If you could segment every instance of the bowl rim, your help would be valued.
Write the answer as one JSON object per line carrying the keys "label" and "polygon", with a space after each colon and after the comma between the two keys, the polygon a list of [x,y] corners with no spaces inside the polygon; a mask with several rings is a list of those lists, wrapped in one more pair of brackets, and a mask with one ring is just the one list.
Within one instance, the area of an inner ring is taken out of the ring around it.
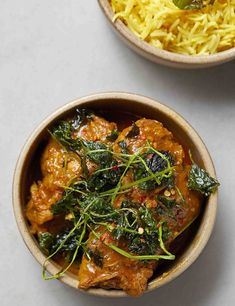
{"label": "bowl rim", "polygon": [[[162,113],[167,116],[170,121],[176,121],[179,126],[189,135],[192,142],[197,143],[197,148],[203,161],[205,168],[212,176],[216,177],[214,166],[208,150],[200,137],[194,129],[183,117],[166,105],[146,96],[123,92],[105,92],[89,95],[72,101],[58,108],[43,120],[33,131],[25,143],[20,153],[15,169],[12,188],[13,209],[18,229],[27,247],[35,259],[43,266],[46,257],[39,248],[35,238],[29,231],[26,218],[24,217],[23,208],[20,199],[20,180],[22,171],[29,152],[33,145],[37,140],[40,135],[47,127],[50,123],[56,120],[66,112],[80,105],[101,100],[106,100],[108,101],[117,100],[122,103],[130,101],[156,108]],[[207,215],[199,227],[200,233],[193,243],[193,247],[189,254],[169,273],[156,278],[149,283],[145,293],[160,287],[168,283],[184,272],[197,258],[203,250],[207,243],[211,235],[215,222],[217,209],[218,191],[209,197],[207,203]],[[68,285],[89,294],[105,297],[125,297],[129,296],[122,290],[107,290],[99,288],[92,288],[87,290],[83,290],[78,288],[78,280],[73,277],[69,272],[59,279],[59,280]],[[47,271],[52,274],[58,273],[60,266],[50,259],[47,265]]]}
{"label": "bowl rim", "polygon": [[136,49],[140,50],[153,59],[155,57],[162,59],[170,63],[175,64],[193,64],[198,65],[209,64],[211,65],[228,61],[231,61],[235,59],[235,47],[229,49],[224,51],[219,52],[215,54],[205,55],[199,55],[195,56],[189,55],[185,55],[168,51],[166,50],[160,49],[151,45],[143,40],[139,39],[135,34],[131,32],[127,26],[118,18],[114,23],[113,20],[114,14],[110,5],[109,0],[98,0],[99,3],[105,15],[115,30],[128,42]]}

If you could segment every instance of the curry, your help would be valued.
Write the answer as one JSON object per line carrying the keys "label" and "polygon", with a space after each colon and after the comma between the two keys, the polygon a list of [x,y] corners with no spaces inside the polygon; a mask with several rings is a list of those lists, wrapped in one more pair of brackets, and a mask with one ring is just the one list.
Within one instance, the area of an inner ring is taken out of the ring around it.
{"label": "curry", "polygon": [[[156,120],[141,118],[125,125],[109,121],[85,109],[78,109],[73,118],[60,122],[49,132],[50,136],[41,158],[41,180],[33,183],[30,189],[30,198],[26,208],[26,215],[29,221],[32,233],[37,237],[41,249],[48,257],[44,264],[43,273],[44,279],[60,278],[67,270],[76,268],[80,288],[85,289],[96,287],[121,289],[133,296],[140,296],[145,290],[149,280],[158,268],[160,262],[174,260],[176,256],[172,252],[171,247],[176,238],[184,232],[199,215],[204,197],[208,196],[217,189],[219,183],[196,164],[169,130]],[[61,272],[49,276],[46,271],[47,260],[52,258],[62,264]]]}

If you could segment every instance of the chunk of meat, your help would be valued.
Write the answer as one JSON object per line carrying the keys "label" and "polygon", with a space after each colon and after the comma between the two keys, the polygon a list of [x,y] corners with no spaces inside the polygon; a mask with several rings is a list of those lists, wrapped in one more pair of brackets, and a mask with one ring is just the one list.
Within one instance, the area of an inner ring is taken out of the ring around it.
{"label": "chunk of meat", "polygon": [[99,250],[99,254],[103,257],[103,264],[100,268],[93,260],[89,260],[85,254],[83,257],[78,276],[79,280],[79,287],[83,289],[87,289],[91,287],[113,288],[125,290],[129,295],[136,296],[140,295],[146,288],[147,281],[153,275],[153,264],[148,264],[135,260],[131,260],[119,254],[108,247],[104,243],[113,243],[111,238],[107,232],[104,232],[105,239],[97,239],[91,233],[89,240],[89,249],[94,251]]}
{"label": "chunk of meat", "polygon": [[121,152],[121,148],[118,142],[125,141],[129,152],[132,153],[136,152],[140,148],[144,148],[148,140],[156,150],[163,150],[168,151],[175,157],[176,165],[182,164],[184,157],[184,152],[182,146],[174,140],[173,134],[163,126],[163,124],[155,120],[147,119],[143,118],[135,122],[135,125],[139,128],[139,132],[137,136],[133,137],[128,137],[128,133],[132,130],[133,126],[128,127],[122,131],[117,139],[112,149],[116,152]]}
{"label": "chunk of meat", "polygon": [[107,137],[111,134],[113,130],[117,129],[117,125],[113,122],[109,122],[102,118],[97,116],[93,116],[91,121],[90,119],[87,124],[83,126],[77,131],[75,133],[75,137],[78,136],[85,140],[90,141],[99,141],[103,143],[108,143]]}
{"label": "chunk of meat", "polygon": [[81,174],[81,167],[80,158],[75,154],[71,152],[67,152],[62,146],[53,139],[51,139],[48,144],[42,156],[41,163],[41,169],[43,176],[43,180],[33,184],[30,191],[31,192],[31,196],[26,208],[26,214],[32,226],[33,232],[36,232],[43,227],[41,225],[53,219],[53,216],[51,210],[51,206],[61,198],[65,186],[67,186],[74,178],[78,178]]}

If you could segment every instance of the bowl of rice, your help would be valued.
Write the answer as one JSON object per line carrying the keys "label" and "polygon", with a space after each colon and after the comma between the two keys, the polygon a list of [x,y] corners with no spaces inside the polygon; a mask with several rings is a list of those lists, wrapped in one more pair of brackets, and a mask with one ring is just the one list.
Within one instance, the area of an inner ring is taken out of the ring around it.
{"label": "bowl of rice", "polygon": [[235,0],[99,0],[100,5],[105,15],[124,42],[135,51],[141,55],[154,62],[177,68],[201,68],[213,66],[234,60],[235,58]]}

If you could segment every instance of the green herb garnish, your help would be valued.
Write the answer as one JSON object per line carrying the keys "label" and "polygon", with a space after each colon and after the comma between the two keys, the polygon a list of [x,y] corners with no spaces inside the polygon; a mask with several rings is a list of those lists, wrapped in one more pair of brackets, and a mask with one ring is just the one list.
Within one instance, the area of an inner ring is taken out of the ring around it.
{"label": "green herb garnish", "polygon": [[54,239],[52,234],[48,232],[43,232],[38,235],[39,245],[42,251],[48,255],[49,253],[50,255],[51,249],[51,245],[52,247],[53,241]]}
{"label": "green herb garnish", "polygon": [[195,9],[199,9],[203,8],[204,4],[203,6],[203,0],[173,0],[173,3],[179,8],[185,10]]}
{"label": "green herb garnish", "polygon": [[128,148],[127,144],[124,140],[122,141],[121,141],[117,144],[120,146],[122,154],[123,153],[124,154],[128,154]]}
{"label": "green herb garnish", "polygon": [[76,210],[76,206],[78,203],[77,197],[77,193],[79,193],[83,194],[84,192],[81,191],[79,187],[82,184],[76,183],[67,188],[68,187],[66,187],[62,198],[53,205],[52,206],[52,211],[54,215],[58,215],[62,213],[75,212]]}
{"label": "green herb garnish", "polygon": [[197,164],[193,164],[189,173],[188,182],[188,187],[190,190],[194,190],[199,192],[207,196],[216,191],[219,185],[219,182],[214,178],[209,175],[205,170],[200,168]]}
{"label": "green herb garnish", "polygon": [[157,195],[157,200],[168,209],[171,209],[176,206],[176,200],[170,198],[162,195]]}
{"label": "green herb garnish", "polygon": [[76,111],[77,115],[71,120],[65,121],[60,122],[60,124],[54,128],[51,134],[54,137],[66,148],[71,150],[74,151],[80,150],[82,145],[80,139],[78,138],[75,139],[72,134],[84,124],[86,124],[88,120],[92,120],[92,118],[93,114],[89,111],[84,109],[79,110],[78,108]]}
{"label": "green herb garnish", "polygon": [[[151,149],[152,150],[148,150],[148,152],[143,154],[140,158],[142,159],[142,163],[138,164],[134,167],[134,176],[136,180],[147,177],[150,175],[153,175],[153,178],[155,173],[165,171],[163,170],[169,169],[173,166],[174,162],[173,158],[170,153],[169,153],[165,151],[158,151]],[[144,182],[139,184],[139,187],[144,190],[152,190],[156,188],[157,186],[161,185],[161,184],[164,179],[166,184],[166,179],[172,177],[172,172],[171,175],[162,176],[160,179],[156,178]]]}
{"label": "green herb garnish", "polygon": [[109,151],[108,147],[104,144],[99,142],[87,141],[83,141],[84,151],[86,152],[84,152],[90,160],[101,166],[105,166],[105,167],[111,164],[112,160],[112,152]]}
{"label": "green herb garnish", "polygon": [[134,123],[131,128],[131,129],[126,136],[128,138],[134,138],[139,135],[140,131],[139,127]]}
{"label": "green herb garnish", "polygon": [[96,247],[95,250],[89,249],[87,250],[86,254],[88,258],[88,259],[92,260],[95,264],[97,266],[101,268],[103,267],[103,261],[104,257],[101,253]]}
{"label": "green herb garnish", "polygon": [[119,134],[118,130],[114,129],[115,130],[112,130],[111,134],[106,137],[107,140],[113,142],[118,138]]}

